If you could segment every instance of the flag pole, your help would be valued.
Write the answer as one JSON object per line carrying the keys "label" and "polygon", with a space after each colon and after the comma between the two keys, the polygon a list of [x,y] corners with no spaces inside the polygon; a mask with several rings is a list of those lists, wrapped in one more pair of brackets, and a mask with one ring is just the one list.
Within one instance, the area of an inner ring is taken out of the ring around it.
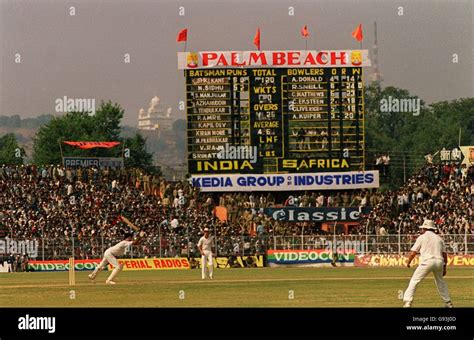
{"label": "flag pole", "polygon": [[187,50],[187,38],[186,38],[184,46],[184,52],[188,51]]}
{"label": "flag pole", "polygon": [[305,37],[305,46],[306,52],[308,50],[307,43],[307,37]]}

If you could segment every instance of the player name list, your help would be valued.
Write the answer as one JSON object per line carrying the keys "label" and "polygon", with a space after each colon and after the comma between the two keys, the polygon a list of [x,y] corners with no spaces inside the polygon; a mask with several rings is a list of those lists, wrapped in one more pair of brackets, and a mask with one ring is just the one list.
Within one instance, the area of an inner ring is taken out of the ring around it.
{"label": "player name list", "polygon": [[[360,169],[363,163],[363,97],[362,68],[353,68],[275,69],[232,69],[186,70],[187,111],[188,123],[188,160],[190,173],[276,173],[322,171],[335,171]],[[206,168],[207,163],[221,159],[219,152],[229,146],[239,147],[248,150],[256,146],[257,161],[244,163],[244,159],[237,157],[233,163],[216,163],[210,168]]]}

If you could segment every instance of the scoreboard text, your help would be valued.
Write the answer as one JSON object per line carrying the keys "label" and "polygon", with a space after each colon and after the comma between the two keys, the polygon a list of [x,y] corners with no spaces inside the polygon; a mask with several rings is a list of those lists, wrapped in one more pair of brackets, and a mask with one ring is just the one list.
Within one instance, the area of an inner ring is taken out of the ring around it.
{"label": "scoreboard text", "polygon": [[239,68],[216,64],[206,68],[197,66],[201,63],[195,53],[189,53],[185,69],[188,131],[188,168],[190,174],[269,174],[355,171],[364,170],[364,122],[362,66],[367,66],[366,51],[347,51],[347,56],[342,54],[322,65],[294,67],[253,65]]}

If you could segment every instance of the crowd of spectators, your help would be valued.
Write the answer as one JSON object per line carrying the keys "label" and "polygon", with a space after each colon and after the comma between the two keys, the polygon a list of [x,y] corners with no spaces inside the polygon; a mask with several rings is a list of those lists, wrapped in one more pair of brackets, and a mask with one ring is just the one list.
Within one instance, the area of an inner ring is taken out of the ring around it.
{"label": "crowd of spectators", "polygon": [[[471,175],[464,169],[448,164],[442,167],[428,164],[396,191],[355,190],[343,192],[308,192],[271,194],[267,193],[226,193],[218,195],[202,194],[186,181],[170,183],[158,175],[149,175],[138,169],[66,169],[60,166],[0,166],[0,234],[0,238],[25,239],[37,238],[42,240],[41,251],[50,258],[64,258],[71,254],[73,246],[76,258],[98,258],[105,248],[118,241],[127,227],[119,221],[118,216],[125,215],[148,234],[144,243],[135,250],[140,256],[159,255],[164,257],[193,256],[199,254],[196,245],[204,227],[209,227],[216,237],[219,253],[244,255],[264,252],[274,236],[299,236],[303,234],[313,236],[325,234],[320,223],[306,222],[299,223],[275,221],[262,213],[262,208],[278,206],[319,207],[373,207],[372,213],[362,219],[360,226],[351,229],[350,234],[361,235],[368,231],[376,235],[405,234],[415,234],[425,218],[434,219],[442,233],[463,234],[470,225],[472,216],[474,187]],[[217,205],[226,207],[228,216],[227,222],[221,220],[214,214]]]}

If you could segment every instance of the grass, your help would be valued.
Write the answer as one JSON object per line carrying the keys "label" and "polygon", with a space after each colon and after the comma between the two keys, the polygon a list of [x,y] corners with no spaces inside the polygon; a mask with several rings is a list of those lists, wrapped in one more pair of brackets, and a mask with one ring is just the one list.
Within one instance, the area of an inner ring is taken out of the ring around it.
{"label": "grass", "polygon": [[[402,305],[399,295],[407,286],[413,270],[405,268],[363,268],[347,267],[345,268],[273,268],[219,269],[215,270],[215,279],[202,281],[200,277],[200,270],[138,271],[124,271],[118,275],[115,286],[105,285],[108,272],[101,272],[96,284],[91,283],[87,277],[90,272],[76,272],[76,283],[74,287],[68,285],[68,272],[41,272],[0,274],[0,307],[398,307]],[[456,307],[474,307],[474,268],[448,268],[447,281],[452,300]],[[443,307],[443,303],[437,292],[433,277],[429,276],[419,285],[415,296],[414,307]],[[293,291],[294,299],[290,298]],[[75,293],[75,299],[70,298]]]}

